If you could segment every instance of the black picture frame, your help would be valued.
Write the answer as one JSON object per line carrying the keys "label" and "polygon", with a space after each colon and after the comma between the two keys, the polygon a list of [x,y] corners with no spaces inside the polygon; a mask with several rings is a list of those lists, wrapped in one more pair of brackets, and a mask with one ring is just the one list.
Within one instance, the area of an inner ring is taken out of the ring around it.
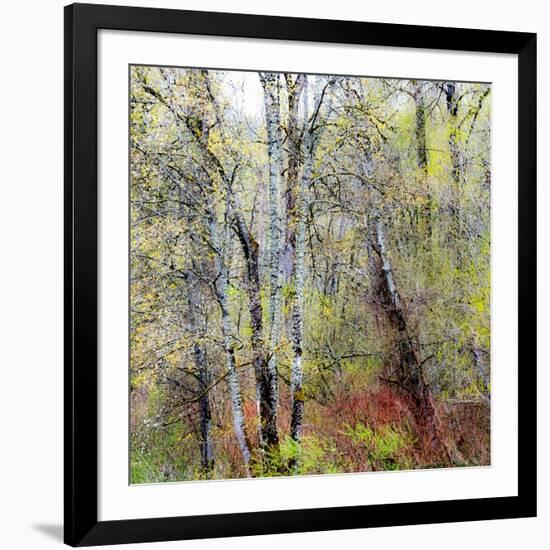
{"label": "black picture frame", "polygon": [[[536,34],[528,33],[294,18],[83,4],[65,6],[64,28],[65,38],[65,161],[64,247],[65,261],[64,347],[65,359],[64,535],[66,544],[78,546],[296,532],[526,517],[536,516]],[[99,29],[105,29],[355,44],[518,54],[518,90],[519,298],[518,340],[519,344],[518,496],[506,497],[260,512],[110,521],[98,521],[98,207],[97,34]]]}

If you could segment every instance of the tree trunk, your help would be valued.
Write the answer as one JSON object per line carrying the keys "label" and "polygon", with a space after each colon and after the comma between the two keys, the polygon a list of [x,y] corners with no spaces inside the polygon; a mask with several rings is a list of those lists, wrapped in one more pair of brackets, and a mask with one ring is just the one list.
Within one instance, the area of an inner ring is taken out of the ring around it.
{"label": "tree trunk", "polygon": [[305,256],[306,246],[307,186],[311,177],[313,159],[308,155],[299,193],[297,215],[296,250],[294,266],[294,297],[291,332],[293,355],[291,370],[291,436],[296,442],[300,441],[303,418],[304,404],[302,359],[303,349],[304,302]]}
{"label": "tree trunk", "polygon": [[276,385],[273,383],[272,376],[277,374],[268,368],[267,357],[263,335],[263,323],[258,260],[259,246],[247,228],[241,213],[238,210],[235,214],[236,221],[235,225],[237,233],[245,259],[246,267],[247,290],[251,323],[251,343],[256,384],[256,390],[260,423],[260,442],[263,447],[276,447],[279,441],[277,429],[277,420],[276,409],[272,407],[272,403],[276,402],[276,396],[270,395]]}
{"label": "tree trunk", "polygon": [[201,394],[199,400],[200,425],[201,443],[200,447],[201,453],[201,466],[203,470],[207,474],[211,472],[214,466],[214,456],[211,432],[211,412],[209,395],[210,375],[208,368],[205,350],[199,345],[195,344],[194,349],[195,362],[198,370],[199,390]]}
{"label": "tree trunk", "polygon": [[199,282],[188,278],[189,284],[187,293],[188,309],[188,314],[191,326],[195,332],[196,336],[193,346],[193,354],[198,381],[199,407],[200,441],[201,467],[205,475],[212,471],[214,464],[214,456],[211,432],[211,416],[210,399],[208,390],[210,383],[210,374],[207,361],[206,352],[201,342],[205,335],[205,327],[200,318],[199,308],[202,300],[200,295]]}
{"label": "tree trunk", "polygon": [[279,84],[279,75],[275,73],[259,73],[264,92],[264,101],[267,131],[269,171],[270,227],[270,297],[269,308],[270,330],[268,367],[270,388],[269,393],[270,401],[266,404],[271,410],[276,423],[278,398],[278,348],[280,341],[282,306],[281,302],[282,288],[282,263],[281,259],[282,243],[281,194],[281,176],[282,168],[281,159]]}
{"label": "tree trunk", "polygon": [[[432,236],[432,221],[433,209],[431,192],[429,188],[428,173],[428,161],[426,131],[426,119],[424,91],[422,84],[417,81],[413,81],[413,97],[415,105],[415,133],[417,157],[417,163],[420,170],[422,186],[425,185],[426,202],[422,212],[427,240],[430,241]],[[427,251],[431,249],[429,242],[425,244]]]}
{"label": "tree trunk", "polygon": [[459,106],[456,83],[452,82],[447,82],[444,87],[447,109],[449,117],[449,136],[448,140],[449,152],[451,159],[451,190],[452,200],[450,204],[451,226],[451,233],[450,237],[456,251],[456,259],[460,263],[462,259],[461,247],[456,245],[458,241],[462,238],[464,233],[463,227],[461,207],[462,181],[461,158],[459,148],[458,106]]}
{"label": "tree trunk", "polygon": [[458,147],[458,126],[457,122],[458,108],[458,100],[456,90],[456,83],[452,82],[447,82],[444,87],[446,98],[447,111],[451,118],[449,140],[449,149],[452,161],[452,172],[451,172],[453,181],[459,182],[460,176],[460,159]]}
{"label": "tree trunk", "polygon": [[417,161],[418,166],[424,174],[427,173],[427,153],[426,130],[425,125],[426,121],[424,95],[421,84],[416,81],[413,81],[414,90],[413,95],[415,106],[415,135],[416,139]]}
{"label": "tree trunk", "polygon": [[291,334],[293,353],[293,359],[291,369],[291,436],[295,441],[300,442],[303,420],[304,404],[302,356],[303,352],[303,337],[305,290],[304,284],[305,278],[305,268],[307,216],[309,205],[309,187],[311,182],[316,151],[324,128],[319,124],[320,112],[325,93],[329,88],[332,81],[327,82],[322,90],[320,88],[318,79],[314,96],[312,121],[308,121],[308,101],[307,90],[308,84],[305,80],[304,117],[305,123],[309,125],[304,132],[304,149],[305,163],[300,185],[296,192],[297,203],[295,211],[296,225],[294,276],[294,297]]}
{"label": "tree trunk", "polygon": [[228,289],[228,271],[223,251],[220,245],[220,240],[218,230],[218,225],[213,212],[207,212],[210,239],[215,250],[215,263],[217,274],[215,285],[216,296],[221,310],[222,324],[223,344],[226,356],[226,365],[227,369],[234,429],[236,437],[242,456],[246,474],[250,478],[250,461],[251,455],[249,441],[246,433],[240,384],[237,372],[229,306]]}
{"label": "tree trunk", "polygon": [[[287,279],[294,277],[294,289],[291,325],[291,335],[293,354],[291,369],[291,418],[290,427],[291,437],[296,441],[300,441],[304,407],[302,361],[303,316],[304,298],[304,277],[306,200],[304,187],[309,181],[311,173],[311,164],[308,157],[307,166],[300,182],[299,175],[301,162],[302,136],[301,125],[299,121],[299,109],[302,92],[307,85],[307,77],[301,73],[293,80],[292,75],[285,74],[288,102],[288,129],[289,151],[286,196],[287,222],[285,246],[285,272]],[[307,93],[306,91],[304,113],[304,123],[307,124]]]}
{"label": "tree trunk", "polygon": [[287,91],[288,113],[287,133],[288,137],[288,165],[286,179],[285,202],[287,221],[285,235],[283,265],[285,280],[290,280],[293,271],[296,243],[296,218],[295,214],[296,202],[296,191],[299,184],[299,175],[301,163],[301,125],[299,119],[299,108],[301,95],[307,78],[304,74],[298,74],[294,80],[291,74],[284,74],[285,78]]}
{"label": "tree trunk", "polygon": [[371,272],[377,273],[375,289],[377,296],[376,300],[383,310],[389,326],[394,334],[395,342],[394,370],[389,381],[394,383],[411,398],[414,406],[413,412],[420,432],[425,431],[428,435],[428,443],[431,451],[442,456],[447,460],[451,461],[450,452],[441,433],[439,418],[431,392],[424,378],[422,366],[416,344],[409,333],[406,317],[395,281],[393,270],[387,253],[385,241],[384,228],[380,219],[375,219],[369,231],[370,247],[374,252],[371,261],[374,265]]}

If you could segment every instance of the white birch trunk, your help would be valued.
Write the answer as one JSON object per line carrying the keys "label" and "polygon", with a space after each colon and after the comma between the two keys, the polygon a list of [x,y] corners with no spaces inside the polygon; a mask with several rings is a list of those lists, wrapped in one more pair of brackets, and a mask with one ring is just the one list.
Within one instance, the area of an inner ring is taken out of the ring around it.
{"label": "white birch trunk", "polygon": [[[321,81],[317,78],[314,96],[312,121],[308,121],[308,81],[305,82],[304,103],[304,122],[309,125],[304,135],[305,163],[300,185],[297,194],[297,223],[294,268],[294,282],[295,286],[292,322],[292,335],[293,357],[291,369],[291,437],[299,443],[301,436],[304,410],[303,369],[302,363],[303,347],[305,290],[305,264],[307,215],[309,208],[309,189],[311,182],[316,153],[322,133],[322,128],[318,127],[321,107],[325,93],[331,87],[329,82],[322,91],[319,85]],[[330,110],[330,97],[328,103]]]}
{"label": "white birch trunk", "polygon": [[218,301],[221,309],[223,342],[226,358],[226,365],[227,369],[234,429],[236,438],[242,455],[247,476],[250,477],[250,470],[249,465],[251,456],[249,444],[245,428],[245,423],[242,402],[242,395],[236,365],[228,296],[228,272],[224,254],[221,248],[217,222],[211,212],[208,223],[211,242],[216,251],[215,258],[215,264],[218,275],[215,286]]}
{"label": "white birch trunk", "polygon": [[279,75],[275,73],[259,73],[264,92],[264,100],[267,132],[269,167],[270,230],[270,295],[269,310],[270,328],[268,369],[270,374],[270,403],[268,404],[275,419],[277,415],[278,387],[278,379],[277,374],[278,366],[277,351],[280,341],[282,309],[281,299],[282,289],[282,248],[283,224],[281,211],[282,167],[280,128]]}
{"label": "white birch trunk", "polygon": [[388,258],[385,243],[383,227],[382,223],[379,218],[376,222],[376,235],[380,258],[382,271],[390,298],[392,307],[396,310],[401,310],[401,305],[398,291],[396,286],[392,268]]}
{"label": "white birch trunk", "polygon": [[311,178],[313,159],[308,155],[297,199],[298,224],[296,234],[294,273],[295,292],[292,319],[292,335],[293,357],[291,369],[291,437],[296,441],[300,440],[303,421],[304,400],[303,389],[303,371],[302,364],[305,290],[304,286],[305,276],[306,223],[307,209],[307,187]]}

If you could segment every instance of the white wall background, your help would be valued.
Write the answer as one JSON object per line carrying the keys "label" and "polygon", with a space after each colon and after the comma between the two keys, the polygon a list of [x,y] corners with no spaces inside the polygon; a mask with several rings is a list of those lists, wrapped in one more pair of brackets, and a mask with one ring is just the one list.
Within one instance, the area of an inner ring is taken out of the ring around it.
{"label": "white wall background", "polygon": [[[52,548],[61,545],[62,521],[62,108],[62,0],[13,0],[2,2],[0,42],[0,247],[1,253],[0,290],[0,546],[11,550]],[[485,2],[466,0],[447,2],[427,0],[404,0],[360,2],[352,0],[298,2],[287,0],[261,4],[252,0],[183,0],[115,1],[120,4],[384,22],[485,28],[539,32],[539,281],[550,266],[543,249],[550,226],[541,214],[550,204],[543,183],[550,179],[550,169],[546,160],[550,139],[544,130],[550,122],[550,110],[544,93],[550,86],[550,18],[544,2],[536,0]],[[544,548],[550,538],[550,479],[539,466],[539,518],[534,519],[406,527],[185,542],[163,543],[165,548],[224,549],[329,548],[406,548],[410,550],[481,548]],[[542,342],[547,335],[539,313],[539,465],[549,458],[550,436],[547,428],[550,417],[550,401],[542,401],[550,377],[542,370],[550,350]],[[539,282],[539,312],[550,309],[549,292],[543,292]],[[164,547],[157,543],[131,547],[143,549]]]}

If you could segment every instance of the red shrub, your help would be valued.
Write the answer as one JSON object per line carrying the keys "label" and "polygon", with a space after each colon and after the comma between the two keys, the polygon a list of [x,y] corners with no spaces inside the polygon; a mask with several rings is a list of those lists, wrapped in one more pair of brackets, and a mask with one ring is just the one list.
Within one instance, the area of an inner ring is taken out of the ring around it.
{"label": "red shrub", "polygon": [[340,396],[335,399],[335,404],[327,408],[328,415],[336,419],[339,426],[349,425],[354,426],[360,423],[370,426],[375,429],[380,425],[389,424],[400,425],[404,422],[411,419],[410,405],[404,397],[386,386],[376,386],[375,388],[361,391],[357,393]]}

